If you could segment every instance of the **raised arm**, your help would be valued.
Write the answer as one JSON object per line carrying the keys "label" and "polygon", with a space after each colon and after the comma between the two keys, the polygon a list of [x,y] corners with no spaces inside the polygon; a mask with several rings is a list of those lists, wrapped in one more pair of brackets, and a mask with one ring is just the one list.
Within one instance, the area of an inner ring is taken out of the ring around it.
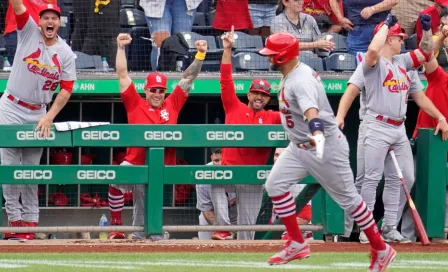
{"label": "raised arm", "polygon": [[20,15],[24,13],[26,11],[26,7],[23,5],[23,1],[21,0],[10,0],[12,7],[16,15]]}
{"label": "raised arm", "polygon": [[130,85],[132,81],[128,75],[127,60],[126,56],[125,47],[126,46],[130,44],[132,40],[131,36],[128,34],[119,34],[117,38],[117,44],[116,67],[116,71],[119,82],[120,89],[120,93],[122,93],[126,91]]}
{"label": "raised arm", "polygon": [[354,25],[350,20],[343,16],[342,11],[341,12],[339,1],[343,1],[341,0],[330,0],[330,3],[331,9],[336,16],[338,20],[344,29],[351,31],[353,30]]}
{"label": "raised arm", "polygon": [[198,51],[195,56],[195,57],[194,61],[190,65],[183,73],[182,77],[178,84],[184,91],[187,95],[189,94],[194,80],[195,80],[200,72],[206,55],[207,49],[207,42],[204,40],[200,40],[195,42],[195,45]]}
{"label": "raised arm", "polygon": [[361,17],[366,20],[372,16],[373,15],[377,13],[391,10],[394,6],[398,4],[399,0],[385,0],[375,5],[364,8],[361,12]]}
{"label": "raised arm", "polygon": [[221,101],[222,99],[224,111],[227,113],[237,108],[240,102],[236,94],[234,83],[232,76],[232,60],[231,62],[232,54],[232,50],[234,38],[234,27],[232,26],[230,32],[224,33],[221,37],[223,45],[224,50],[221,62],[220,71]]}
{"label": "raised arm", "polygon": [[398,20],[396,16],[390,13],[387,17],[380,29],[375,35],[373,39],[368,48],[368,50],[365,56],[365,63],[370,67],[374,67],[378,62],[380,58],[380,52],[383,47],[385,44],[387,38],[388,32],[390,27],[394,26],[398,21]]}
{"label": "raised arm", "polygon": [[[438,42],[434,43],[432,36],[431,23],[431,19],[430,15],[424,14],[419,17],[419,19],[422,29],[422,40],[420,41],[419,48],[414,51],[414,55],[420,54],[420,60],[424,67],[427,74],[431,73],[437,69],[438,65],[437,58],[433,57],[434,51],[438,49],[443,42],[445,35],[448,35],[448,26],[444,26],[438,39]],[[438,45],[438,47],[435,46]]]}

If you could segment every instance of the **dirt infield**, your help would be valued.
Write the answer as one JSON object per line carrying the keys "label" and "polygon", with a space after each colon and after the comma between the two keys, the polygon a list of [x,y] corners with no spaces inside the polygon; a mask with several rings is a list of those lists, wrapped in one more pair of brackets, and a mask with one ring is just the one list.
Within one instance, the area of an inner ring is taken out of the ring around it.
{"label": "dirt infield", "polygon": [[[111,241],[89,240],[36,240],[23,242],[15,241],[0,241],[0,253],[52,253],[93,252],[97,253],[104,252],[127,252],[131,253],[138,252],[242,252],[275,252],[279,250],[284,243],[283,241],[212,241],[186,240],[179,240],[159,241],[155,242],[148,240],[115,240]],[[318,241],[310,241],[313,252],[369,252],[369,245],[364,245],[357,243],[326,243]],[[412,244],[395,244],[394,247],[399,252],[448,252],[448,243],[433,243],[427,247],[420,244],[414,243]]]}

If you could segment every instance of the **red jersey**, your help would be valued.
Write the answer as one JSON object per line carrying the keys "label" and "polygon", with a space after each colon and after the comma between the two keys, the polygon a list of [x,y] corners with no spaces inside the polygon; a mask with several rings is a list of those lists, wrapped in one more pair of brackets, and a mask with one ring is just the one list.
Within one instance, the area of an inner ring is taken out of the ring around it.
{"label": "red jersey", "polygon": [[[440,17],[435,6],[431,6],[420,13],[420,15],[425,14],[427,14],[431,16],[431,29],[433,34],[437,33],[441,22]],[[419,45],[422,38],[423,32],[421,24],[419,19],[417,19],[416,27],[417,41],[417,45]]]}
{"label": "red jersey", "polygon": [[[221,74],[220,78],[221,90],[221,96],[226,117],[225,118],[225,124],[281,124],[280,112],[269,110],[267,111],[263,110],[256,112],[239,100],[236,94],[232,77],[232,64],[221,64]],[[222,165],[265,165],[273,148],[222,148]]]}
{"label": "red jersey", "polygon": [[[33,0],[35,1],[27,0],[23,0],[23,4],[24,4],[30,16],[33,18],[37,25],[39,25],[39,14],[43,6],[47,6],[45,5],[50,4],[56,3],[56,0]],[[5,28],[4,35],[16,31],[16,27],[17,25],[15,15],[15,13],[10,2],[9,3],[5,20]]]}
{"label": "red jersey", "polygon": [[[443,115],[443,116],[448,117],[448,74],[439,66],[436,70],[429,74],[424,73],[427,78],[428,84],[426,91],[426,96],[432,101],[435,106]],[[414,131],[413,137],[417,137],[418,128],[436,128],[438,124],[438,120],[430,116],[422,110],[420,110],[418,116],[416,127]]]}
{"label": "red jersey", "polygon": [[[129,124],[177,124],[178,116],[188,97],[182,89],[178,85],[174,90],[165,100],[160,108],[154,108],[144,99],[138,94],[133,83],[131,83],[129,87],[121,95],[127,114]],[[146,156],[145,148],[129,147],[126,152],[126,156],[124,160],[134,165],[144,165]],[[164,161],[165,165],[176,165],[176,152],[175,148],[165,148],[165,156]]]}
{"label": "red jersey", "polygon": [[244,29],[253,28],[253,26],[249,11],[248,4],[248,0],[217,0],[215,17],[212,26],[213,28],[227,31],[230,30],[233,24],[235,30],[240,30]]}

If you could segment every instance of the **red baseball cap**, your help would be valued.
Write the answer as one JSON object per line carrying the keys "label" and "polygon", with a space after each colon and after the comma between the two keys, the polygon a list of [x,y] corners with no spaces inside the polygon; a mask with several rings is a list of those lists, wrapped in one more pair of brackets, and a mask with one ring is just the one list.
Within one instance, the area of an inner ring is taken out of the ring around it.
{"label": "red baseball cap", "polygon": [[155,73],[150,73],[146,78],[144,89],[156,88],[160,88],[167,89],[167,80],[166,76],[160,73],[154,72]]}
{"label": "red baseball cap", "polygon": [[52,11],[57,13],[60,18],[61,14],[61,11],[59,7],[55,4],[48,4],[44,6],[43,6],[39,14],[40,18],[44,12],[48,11]]}
{"label": "red baseball cap", "polygon": [[260,92],[270,95],[271,87],[271,85],[266,81],[262,79],[254,79],[251,84],[249,91]]}
{"label": "red baseball cap", "polygon": [[437,5],[438,4],[442,6],[448,6],[448,0],[436,0],[434,1]]}

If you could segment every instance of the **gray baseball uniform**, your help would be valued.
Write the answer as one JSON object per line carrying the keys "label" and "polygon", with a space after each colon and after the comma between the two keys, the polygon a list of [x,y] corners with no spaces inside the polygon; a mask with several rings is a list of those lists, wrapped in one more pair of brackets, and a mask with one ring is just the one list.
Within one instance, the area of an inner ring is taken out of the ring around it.
{"label": "gray baseball uniform", "polygon": [[[364,180],[362,185],[361,194],[368,207],[373,211],[376,197],[376,189],[384,171],[386,171],[385,193],[382,201],[387,204],[387,215],[395,214],[395,216],[385,217],[387,225],[396,226],[406,202],[404,192],[401,187],[398,175],[392,166],[393,162],[388,154],[389,148],[394,148],[398,160],[409,190],[414,182],[414,168],[411,148],[406,133],[404,123],[407,107],[408,95],[422,90],[423,86],[419,85],[418,74],[415,81],[416,87],[411,89],[411,79],[407,71],[411,71],[413,64],[409,53],[393,56],[392,62],[382,57],[374,67],[369,67],[364,61],[362,65],[365,81],[371,83],[365,85],[366,91],[366,112],[363,119],[364,155],[370,160],[364,160],[365,169]],[[391,168],[385,170],[385,166],[390,166]]]}
{"label": "gray baseball uniform", "polygon": [[[354,212],[362,202],[361,196],[356,191],[353,180],[353,176],[349,161],[349,148],[346,138],[338,129],[335,117],[329,103],[319,75],[303,62],[293,70],[284,78],[280,84],[278,97],[283,127],[289,135],[290,143],[286,149],[279,157],[271,171],[265,186],[269,196],[276,197],[289,193],[290,187],[311,174],[322,186],[331,197],[345,210],[350,213]],[[299,148],[298,144],[310,142],[306,135],[310,134],[304,113],[311,108],[318,109],[320,117],[324,124],[325,146],[322,160],[317,158],[315,148]]]}
{"label": "gray baseball uniform", "polygon": [[[210,225],[203,215],[203,211],[212,211],[218,209],[227,209],[229,217],[231,225],[236,225],[237,223],[236,193],[227,193],[228,202],[218,206],[214,208],[211,196],[211,185],[207,184],[202,185],[196,185],[197,209],[201,211],[199,218],[199,225],[204,226]],[[207,240],[211,239],[213,232],[198,232],[198,236],[200,240]],[[215,214],[216,216],[224,214],[220,212]],[[219,221],[217,217],[217,222],[224,220],[220,217]]]}
{"label": "gray baseball uniform", "polygon": [[[46,104],[50,102],[61,80],[71,81],[76,79],[75,58],[71,48],[59,37],[55,45],[49,46],[45,45],[40,29],[30,16],[23,28],[17,30],[18,36],[18,43],[15,60],[7,84],[5,92],[0,100],[0,124],[36,124],[46,113]],[[23,220],[27,222],[39,222],[39,213],[37,193],[37,185],[3,185],[3,194],[6,201],[5,206],[9,221]],[[39,165],[43,148],[2,148],[1,153],[1,165]],[[33,104],[33,107],[23,107],[24,103]],[[18,201],[21,195],[22,205]]]}
{"label": "gray baseball uniform", "polygon": [[[366,104],[365,84],[362,65],[360,64],[355,71],[349,80],[347,84],[353,84],[360,89],[360,103],[359,116],[360,122],[358,134],[357,149],[357,173],[355,181],[355,186],[358,192],[361,193],[362,183],[364,179],[365,169],[364,140],[364,126],[362,121],[367,111]],[[395,214],[390,212],[389,203],[390,199],[398,198],[398,196],[394,195],[395,191],[390,192],[389,187],[390,182],[401,187],[400,183],[396,184],[389,175],[397,172],[392,164],[387,164],[384,169],[385,179],[388,183],[384,189],[384,203],[385,207],[384,222],[388,225],[395,225],[400,219],[401,215],[400,211],[397,215],[394,221]],[[409,93],[414,93],[422,90],[424,87],[420,80],[417,71],[410,71],[409,74],[411,81]],[[353,221],[346,215],[345,226],[345,237],[349,236],[353,227]]]}

